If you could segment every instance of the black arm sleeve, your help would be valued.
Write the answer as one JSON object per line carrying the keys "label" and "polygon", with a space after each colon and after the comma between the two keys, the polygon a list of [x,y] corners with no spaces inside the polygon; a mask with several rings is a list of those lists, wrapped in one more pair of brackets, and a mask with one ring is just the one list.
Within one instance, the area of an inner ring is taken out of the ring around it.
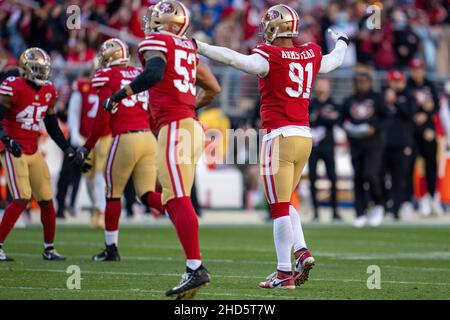
{"label": "black arm sleeve", "polygon": [[69,147],[69,145],[62,132],[58,124],[56,114],[51,114],[53,115],[49,115],[45,116],[44,121],[45,126],[47,131],[49,135],[55,142],[61,150],[65,152]]}
{"label": "black arm sleeve", "polygon": [[2,123],[1,119],[2,120],[4,118],[7,113],[7,108],[0,104],[0,140],[4,141],[2,140],[7,137],[8,137],[8,134],[4,131]]}
{"label": "black arm sleeve", "polygon": [[145,67],[142,73],[137,76],[129,85],[133,91],[134,95],[149,89],[155,85],[163,79],[166,63],[161,57],[155,57],[150,59],[145,63]]}

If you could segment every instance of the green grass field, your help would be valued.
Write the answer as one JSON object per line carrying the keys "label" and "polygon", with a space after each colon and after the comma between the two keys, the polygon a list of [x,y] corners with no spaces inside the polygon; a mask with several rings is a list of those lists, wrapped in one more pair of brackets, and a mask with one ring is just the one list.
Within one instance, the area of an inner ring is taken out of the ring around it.
{"label": "green grass field", "polygon": [[[306,285],[295,290],[267,291],[258,288],[256,283],[276,269],[271,227],[201,227],[202,254],[212,276],[212,283],[198,293],[197,299],[450,299],[450,226],[397,227],[387,226],[377,229],[358,230],[343,226],[311,226],[305,227],[307,241],[318,263]],[[169,227],[125,228],[121,230],[119,245],[122,261],[118,263],[96,263],[89,260],[102,246],[104,233],[79,227],[60,227],[57,234],[57,249],[69,259],[65,262],[46,262],[41,259],[41,229],[36,226],[23,230],[13,230],[4,249],[16,261],[8,263],[0,263],[0,299],[164,299],[164,291],[179,281],[179,275],[184,269],[183,255],[173,229]],[[82,275],[81,290],[70,290],[66,288],[67,275],[66,268],[70,265],[79,265]],[[381,290],[371,290],[367,289],[367,269],[368,265],[378,265],[381,269]]]}

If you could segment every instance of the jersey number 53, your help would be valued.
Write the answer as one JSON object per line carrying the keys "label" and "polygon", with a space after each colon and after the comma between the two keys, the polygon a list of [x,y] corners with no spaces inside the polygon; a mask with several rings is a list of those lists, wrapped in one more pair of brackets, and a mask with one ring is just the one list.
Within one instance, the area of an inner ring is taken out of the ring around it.
{"label": "jersey number 53", "polygon": [[[174,85],[179,91],[183,93],[187,93],[190,91],[191,94],[195,96],[196,94],[195,79],[196,81],[196,55],[193,53],[189,53],[183,50],[176,49],[175,52],[175,69],[176,73],[184,78],[183,80],[178,79],[174,80]],[[182,65],[183,60],[187,62],[187,64],[192,66],[192,71],[190,75],[188,68]]]}

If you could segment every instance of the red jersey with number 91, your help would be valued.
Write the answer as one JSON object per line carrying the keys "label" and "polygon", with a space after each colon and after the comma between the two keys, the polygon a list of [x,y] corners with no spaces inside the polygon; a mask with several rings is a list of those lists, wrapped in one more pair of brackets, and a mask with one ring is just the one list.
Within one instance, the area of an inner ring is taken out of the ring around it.
{"label": "red jersey with number 91", "polygon": [[293,125],[300,126],[309,126],[309,118],[308,111],[312,85],[321,65],[322,55],[320,46],[313,43],[307,44],[293,48],[273,46],[269,44],[262,44],[253,49],[253,53],[256,53],[267,59],[270,65],[270,72],[264,77],[260,77],[259,82],[259,88],[261,95],[261,117],[263,129],[270,131],[285,126]]}
{"label": "red jersey with number 91", "polygon": [[147,51],[159,51],[164,53],[166,58],[166,67],[163,80],[150,89],[150,108],[158,130],[163,126],[168,124],[173,121],[188,118],[195,118],[196,76],[196,70],[198,62],[197,50],[192,40],[185,38],[179,37],[170,33],[162,31],[149,34],[139,45],[139,54],[142,64],[145,65],[144,53]]}
{"label": "red jersey with number 91", "polygon": [[109,116],[109,123],[113,136],[131,131],[144,130],[150,130],[148,107],[148,93],[145,91],[121,100],[117,112],[113,114],[109,114],[102,106],[104,101],[114,93],[132,82],[143,70],[132,66],[127,67],[114,67],[101,69],[97,71],[92,81],[92,86],[98,90],[99,102],[99,110],[100,116]]}
{"label": "red jersey with number 91", "polygon": [[[2,122],[4,129],[8,134],[12,138],[20,144],[23,153],[28,155],[33,154],[38,150],[38,138],[42,119],[44,118],[48,108],[52,108],[57,97],[56,91],[52,83],[48,82],[40,87],[37,91],[24,79],[20,77],[9,77],[4,80],[0,86],[0,94],[11,97],[12,101],[11,109],[7,113]],[[3,151],[5,150],[3,143],[0,143],[0,150]]]}

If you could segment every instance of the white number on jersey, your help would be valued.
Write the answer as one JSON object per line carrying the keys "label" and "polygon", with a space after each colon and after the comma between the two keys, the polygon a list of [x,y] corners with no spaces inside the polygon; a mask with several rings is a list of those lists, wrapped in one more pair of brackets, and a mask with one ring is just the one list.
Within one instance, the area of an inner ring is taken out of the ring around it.
{"label": "white number on jersey", "polygon": [[97,114],[99,105],[99,96],[95,94],[90,94],[88,97],[88,103],[92,106],[88,112],[87,113],[88,118],[95,118]]}
{"label": "white number on jersey", "polygon": [[[122,100],[121,101],[124,106],[129,107],[133,107],[137,104],[135,103],[141,102],[144,110],[148,110],[148,91],[146,90],[144,91],[139,93],[131,96]],[[121,81],[121,88],[123,88],[131,83],[131,80],[123,79]]]}
{"label": "white number on jersey", "polygon": [[27,107],[16,115],[16,121],[22,123],[21,128],[26,130],[39,131],[40,127],[40,122],[48,108],[48,106],[34,106],[32,105]]}
{"label": "white number on jersey", "polygon": [[[299,98],[302,94],[302,98],[309,99],[310,97],[312,83],[313,71],[313,65],[310,61],[304,68],[300,63],[292,63],[288,66],[290,67],[289,76],[292,81],[298,85],[297,89],[290,87],[286,87],[286,91],[290,97]],[[303,84],[305,71],[307,74],[307,80],[306,89],[304,92]]]}
{"label": "white number on jersey", "polygon": [[[196,78],[196,55],[193,53],[187,53],[186,51],[177,49],[175,52],[175,70],[177,74],[184,77],[184,80],[174,80],[174,85],[179,91],[183,93],[187,93],[190,91],[191,94],[195,96],[196,94],[195,80]],[[181,65],[182,60],[186,60],[189,65],[193,65],[194,67],[190,76],[188,71],[189,70]]]}

